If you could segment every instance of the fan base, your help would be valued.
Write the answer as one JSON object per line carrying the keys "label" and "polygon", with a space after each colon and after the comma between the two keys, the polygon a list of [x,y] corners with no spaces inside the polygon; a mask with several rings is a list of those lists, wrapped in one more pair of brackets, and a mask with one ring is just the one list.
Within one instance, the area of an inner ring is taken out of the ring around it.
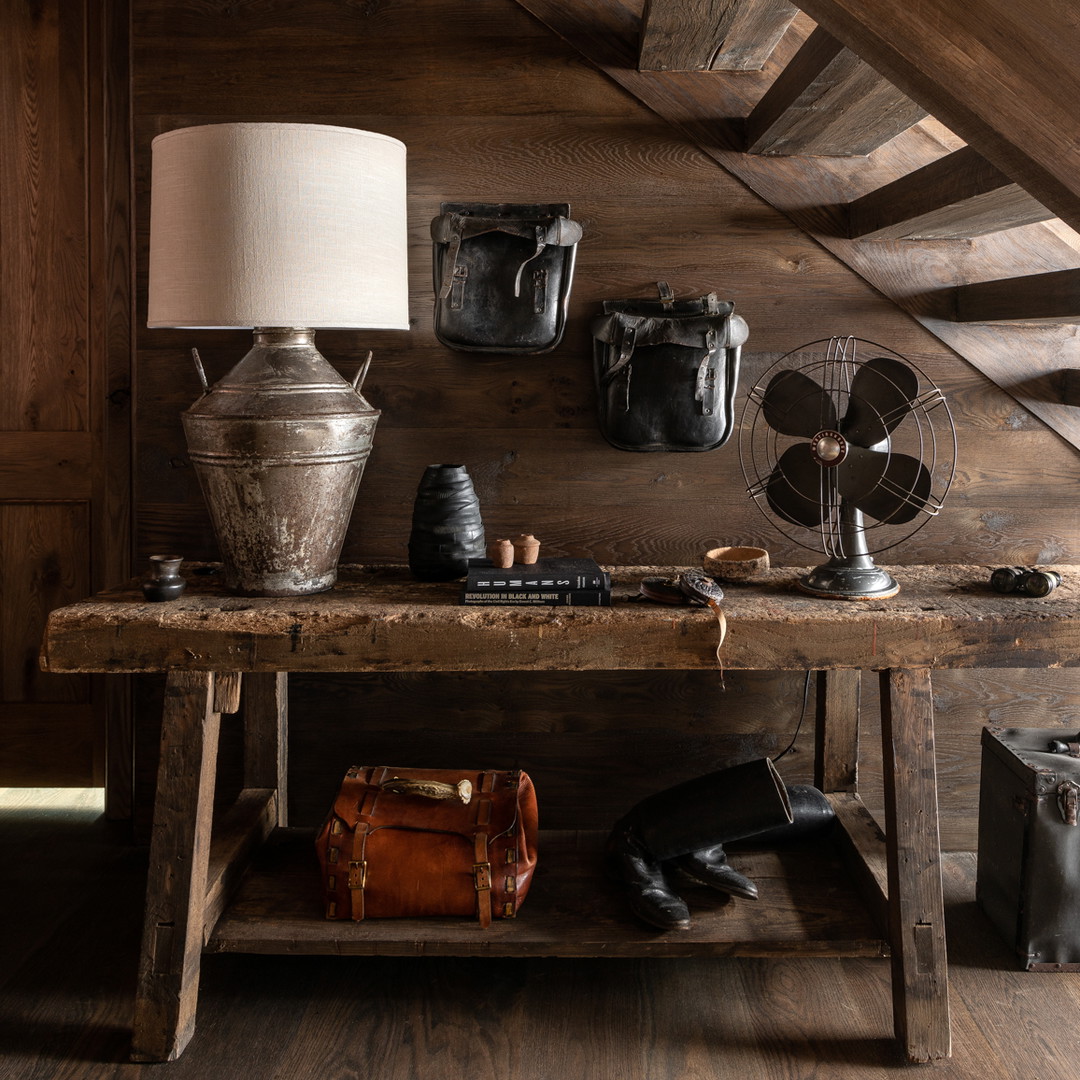
{"label": "fan base", "polygon": [[830,563],[817,568],[797,582],[799,589],[817,597],[833,599],[856,600],[888,598],[897,594],[900,587],[889,573],[873,565],[866,567],[837,565]]}

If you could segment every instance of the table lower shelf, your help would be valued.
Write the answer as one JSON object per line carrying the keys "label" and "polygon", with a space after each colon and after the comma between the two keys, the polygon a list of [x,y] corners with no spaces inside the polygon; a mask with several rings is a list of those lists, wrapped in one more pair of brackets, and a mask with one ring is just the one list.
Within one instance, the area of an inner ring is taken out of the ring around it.
{"label": "table lower shelf", "polygon": [[775,851],[736,851],[730,861],[758,884],[760,900],[729,899],[709,889],[689,888],[683,891],[694,921],[689,932],[652,931],[631,916],[617,886],[605,878],[601,856],[605,833],[549,830],[540,834],[538,865],[531,889],[516,919],[497,920],[485,931],[471,919],[383,919],[358,922],[325,920],[314,849],[314,829],[278,829],[257,853],[232,902],[208,938],[207,951],[294,954],[494,956],[747,956],[810,955],[834,957],[889,956],[888,944],[853,884],[840,850],[829,839]]}

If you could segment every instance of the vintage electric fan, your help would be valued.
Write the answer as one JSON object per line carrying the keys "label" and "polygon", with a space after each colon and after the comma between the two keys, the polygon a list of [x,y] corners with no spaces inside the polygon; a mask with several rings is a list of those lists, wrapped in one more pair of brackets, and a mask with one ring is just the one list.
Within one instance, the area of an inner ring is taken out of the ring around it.
{"label": "vintage electric fan", "polygon": [[884,347],[852,337],[834,338],[807,344],[781,357],[751,390],[743,413],[739,452],[749,495],[772,511],[774,526],[801,546],[824,552],[830,558],[798,582],[803,591],[822,597],[852,599],[889,597],[899,588],[892,576],[874,564],[871,554],[890,548],[908,538],[939,512],[955,470],[955,428],[943,395],[912,362]]}

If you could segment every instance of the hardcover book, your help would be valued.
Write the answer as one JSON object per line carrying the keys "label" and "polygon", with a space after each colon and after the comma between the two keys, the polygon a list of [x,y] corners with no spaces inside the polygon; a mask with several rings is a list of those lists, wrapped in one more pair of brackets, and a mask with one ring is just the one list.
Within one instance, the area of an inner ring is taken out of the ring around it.
{"label": "hardcover book", "polygon": [[610,606],[610,575],[601,569],[594,560],[585,558],[548,558],[531,565],[515,565],[505,569],[494,567],[489,560],[470,560],[462,595],[462,604],[494,604]]}
{"label": "hardcover book", "polygon": [[473,592],[484,590],[499,591],[520,591],[585,590],[589,589],[610,590],[610,575],[602,570],[594,560],[586,558],[547,558],[530,565],[514,565],[506,569],[495,568],[488,559],[469,560],[464,591]]}

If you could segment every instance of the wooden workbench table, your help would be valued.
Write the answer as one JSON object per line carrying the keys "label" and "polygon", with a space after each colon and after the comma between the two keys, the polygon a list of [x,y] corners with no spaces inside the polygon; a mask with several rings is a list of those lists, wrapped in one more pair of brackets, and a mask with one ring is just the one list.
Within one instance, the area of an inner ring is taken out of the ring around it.
{"label": "wooden workbench table", "polygon": [[[728,630],[718,654],[719,622],[708,608],[668,607],[642,601],[636,590],[641,577],[675,573],[655,566],[615,568],[612,608],[461,607],[458,584],[417,583],[400,567],[345,567],[331,593],[284,600],[225,595],[212,575],[190,575],[188,592],[176,602],[146,603],[135,583],[51,613],[44,642],[42,665],[51,672],[166,672],[167,682],[133,1043],[135,1060],[165,1060],[179,1056],[194,1030],[201,952],[219,951],[475,955],[892,955],[894,1027],[911,1061],[948,1057],[950,1038],[930,677],[933,668],[1080,665],[1080,592],[1071,585],[1079,568],[1061,567],[1066,582],[1045,600],[996,595],[988,589],[986,567],[892,567],[902,592],[890,600],[849,602],[816,600],[795,590],[796,569],[771,570],[751,584],[729,587],[723,604]],[[762,887],[762,903],[726,905],[696,920],[690,933],[660,934],[626,916],[599,872],[601,835],[544,833],[536,880],[521,916],[483,931],[466,920],[376,920],[357,924],[324,921],[308,831],[286,828],[286,696],[288,672],[716,669],[819,671],[816,782],[831,798],[841,825],[835,851],[813,873],[798,853],[748,852],[745,865]],[[859,671],[880,672],[886,837],[863,808],[857,792]],[[245,784],[234,808],[213,823],[214,780],[221,715],[242,711],[245,736]]]}

